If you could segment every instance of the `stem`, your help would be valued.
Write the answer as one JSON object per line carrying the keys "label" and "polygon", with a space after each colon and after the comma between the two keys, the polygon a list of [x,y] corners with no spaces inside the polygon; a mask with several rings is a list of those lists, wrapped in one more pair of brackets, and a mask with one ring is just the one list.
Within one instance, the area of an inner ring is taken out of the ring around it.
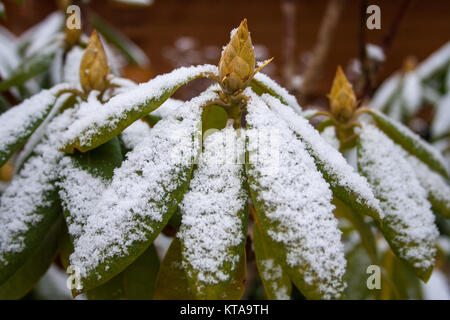
{"label": "stem", "polygon": [[283,0],[281,4],[282,13],[284,18],[284,30],[283,49],[284,63],[282,72],[285,84],[288,90],[292,90],[292,80],[294,75],[295,63],[294,59],[295,45],[295,33],[296,11],[296,0]]}

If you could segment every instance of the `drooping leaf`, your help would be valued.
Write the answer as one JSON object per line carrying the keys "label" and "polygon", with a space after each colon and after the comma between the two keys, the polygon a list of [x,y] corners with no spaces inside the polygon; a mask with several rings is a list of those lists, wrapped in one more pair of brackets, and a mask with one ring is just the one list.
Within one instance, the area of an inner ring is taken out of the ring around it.
{"label": "drooping leaf", "polygon": [[123,162],[121,167],[116,169],[111,183],[102,194],[102,196],[94,208],[96,214],[89,216],[85,225],[84,231],[75,244],[75,249],[71,257],[71,264],[80,269],[81,285],[77,293],[97,287],[122,271],[147,249],[166,224],[177,208],[187,189],[194,163],[200,149],[200,136],[201,106],[216,94],[209,91],[204,94],[181,106],[176,118],[170,117],[160,121],[151,131],[149,136],[127,154],[127,159]]}
{"label": "drooping leaf", "polygon": [[84,152],[92,149],[98,146],[116,136],[135,121],[144,117],[164,103],[179,87],[197,78],[203,77],[206,72],[217,73],[216,67],[208,65],[194,67],[177,69],[167,74],[159,76],[126,92],[117,95],[97,109],[92,110],[92,113],[75,121],[66,133],[64,137],[66,141],[64,151],[71,153],[76,149]]}
{"label": "drooping leaf", "polygon": [[372,113],[374,119],[377,126],[396,143],[429,166],[432,170],[436,171],[448,179],[449,177],[448,169],[445,161],[440,153],[408,128],[402,124],[392,120],[380,112],[373,110]]}
{"label": "drooping leaf", "polygon": [[121,299],[136,300],[149,300],[153,298],[156,278],[159,268],[159,260],[155,248],[152,244],[148,249],[123,271],[102,285],[87,292],[86,295],[89,300],[117,300]]}
{"label": "drooping leaf", "polygon": [[267,298],[271,300],[289,300],[290,298],[292,288],[291,281],[283,269],[281,264],[277,260],[276,256],[272,252],[273,248],[270,248],[270,244],[271,240],[268,241],[264,238],[257,220],[253,227],[253,242],[257,266],[258,270]]}
{"label": "drooping leaf", "polygon": [[334,195],[359,214],[362,215],[368,215],[380,222],[383,214],[379,206],[379,202],[375,197],[365,178],[360,176],[347,162],[339,151],[334,148],[323,139],[320,135],[307,121],[290,109],[282,105],[278,100],[267,95],[263,95],[263,98],[271,109],[282,117],[305,145],[308,151],[314,159],[317,168],[322,174],[325,180],[329,183]]}
{"label": "drooping leaf", "polygon": [[[246,167],[251,196],[264,237],[273,241],[274,253],[293,283],[309,299],[333,299],[340,298],[344,290],[343,277],[345,270],[343,246],[340,240],[341,234],[337,226],[337,221],[333,215],[332,194],[325,181],[317,170],[313,159],[306,150],[305,146],[287,126],[269,109],[262,99],[251,92],[245,91],[251,97],[247,104],[248,113],[246,118],[249,128],[247,132],[248,137]],[[269,138],[267,134],[276,136]],[[270,140],[277,143],[271,145]],[[288,184],[291,188],[285,189]]]}
{"label": "drooping leaf", "polygon": [[24,145],[27,140],[43,121],[50,112],[55,102],[56,98],[52,90],[45,90],[5,112],[0,117],[0,167],[17,151]]}
{"label": "drooping leaf", "polygon": [[16,69],[12,71],[8,78],[3,80],[0,84],[0,91],[4,91],[9,89],[13,87],[19,86],[23,84],[28,80],[48,70],[53,60],[54,55],[57,50],[52,50],[42,53],[37,53],[29,57],[25,58],[22,62]]}
{"label": "drooping leaf", "polygon": [[247,274],[246,263],[246,254],[245,250],[244,250],[237,268],[230,282],[220,298],[224,300],[240,300],[244,293]]}
{"label": "drooping leaf", "polygon": [[0,283],[4,282],[22,266],[39,246],[60,212],[60,208],[57,190],[54,184],[56,179],[56,165],[59,154],[46,138],[42,143],[38,144],[31,155],[25,163],[19,173],[15,175],[8,187],[2,195],[0,203]]}
{"label": "drooping leaf", "polygon": [[243,161],[244,151],[244,137],[240,131],[228,127],[209,135],[204,140],[204,148],[201,154],[189,188],[180,206],[182,217],[181,227],[177,236],[181,240],[183,261],[186,270],[188,282],[198,299],[218,299],[224,293],[237,269],[244,249],[247,230],[247,194],[245,189]]}
{"label": "drooping leaf", "polygon": [[189,286],[184,268],[182,266],[181,244],[178,238],[174,238],[162,262],[156,279],[156,283],[154,299],[157,300],[194,300],[195,297]]}
{"label": "drooping leaf", "polygon": [[217,105],[210,105],[205,107],[202,115],[202,132],[204,133],[210,129],[215,129],[219,130],[225,128],[227,121],[227,114],[225,110],[221,107]]}
{"label": "drooping leaf", "polygon": [[0,300],[6,300],[19,299],[26,295],[36,284],[45,273],[56,256],[58,245],[58,241],[62,235],[63,219],[61,215],[53,224],[40,245],[35,250],[28,260],[4,283],[0,287]]}
{"label": "drooping leaf", "polygon": [[401,147],[395,144],[383,133],[375,127],[370,125],[365,125],[361,132],[358,144],[358,169],[368,180],[374,191],[375,196],[380,200],[380,205],[385,214],[381,228],[385,238],[396,255],[414,268],[415,272],[422,280],[427,281],[433,269],[435,252],[435,242],[438,235],[437,229],[434,223],[434,217],[430,209],[430,204],[427,200],[427,193],[421,186],[415,175],[413,170],[405,158],[405,153]]}
{"label": "drooping leaf", "polygon": [[431,170],[422,162],[413,156],[408,156],[408,161],[411,165],[415,171],[415,173],[421,185],[428,193],[428,199],[432,205],[433,211],[443,216],[443,217],[450,218],[450,188],[447,182],[442,176]]}

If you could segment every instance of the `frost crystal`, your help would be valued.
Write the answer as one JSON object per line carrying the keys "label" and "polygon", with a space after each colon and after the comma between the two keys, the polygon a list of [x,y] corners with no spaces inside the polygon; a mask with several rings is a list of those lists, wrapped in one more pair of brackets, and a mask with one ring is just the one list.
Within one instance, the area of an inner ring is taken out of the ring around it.
{"label": "frost crystal", "polygon": [[240,259],[240,253],[235,248],[242,244],[245,240],[246,233],[242,221],[247,202],[246,193],[243,187],[243,165],[242,160],[244,148],[244,138],[232,128],[227,128],[207,136],[204,142],[204,151],[200,156],[198,166],[190,183],[190,188],[184,197],[180,207],[182,214],[182,223],[178,236],[184,245],[182,252],[184,263],[187,263],[187,271],[191,267],[197,276],[197,287],[203,284],[215,284],[229,280],[229,276],[226,272],[226,263],[231,263],[233,271],[237,266]]}
{"label": "frost crystal", "polygon": [[[343,278],[346,262],[344,256],[343,246],[340,240],[342,233],[338,230],[337,221],[333,214],[334,206],[330,204],[332,198],[332,194],[326,182],[317,170],[312,157],[307,152],[304,145],[287,126],[285,122],[279,119],[274,112],[270,111],[264,101],[247,89],[246,94],[252,98],[247,105],[248,112],[247,120],[250,127],[247,148],[250,164],[248,174],[256,181],[250,183],[251,190],[257,193],[257,202],[262,202],[262,209],[265,215],[270,222],[267,232],[272,239],[282,245],[286,251],[286,263],[290,268],[299,270],[305,284],[310,289],[317,292],[322,297],[327,299],[340,297],[344,289]],[[256,138],[261,130],[269,129],[277,132],[279,136],[279,149],[271,153],[267,153],[264,158],[259,152],[258,165],[254,165],[254,155],[258,153],[259,144]],[[277,174],[273,174],[272,159],[274,152],[279,152],[279,168]]]}

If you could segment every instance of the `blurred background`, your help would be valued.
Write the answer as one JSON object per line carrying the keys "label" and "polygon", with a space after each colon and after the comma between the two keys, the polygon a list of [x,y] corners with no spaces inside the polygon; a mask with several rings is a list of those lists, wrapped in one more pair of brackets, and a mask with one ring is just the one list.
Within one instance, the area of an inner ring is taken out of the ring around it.
{"label": "blurred background", "polygon": [[[258,59],[262,60],[272,57],[276,58],[265,71],[286,87],[295,87],[295,77],[292,85],[292,75],[303,72],[311,56],[311,52],[316,45],[320,27],[329,2],[325,0],[251,0],[247,1],[235,0],[153,0],[149,6],[135,6],[107,0],[80,1],[81,6],[89,7],[88,13],[92,11],[120,30],[133,41],[142,48],[150,59],[150,65],[144,69],[131,66],[125,68],[125,76],[140,82],[147,80],[155,75],[167,72],[178,66],[205,63],[218,63],[221,49],[228,41],[230,30],[238,26],[241,20],[247,17]],[[380,81],[401,67],[406,57],[413,55],[420,62],[448,41],[450,36],[449,7],[448,0],[416,1],[410,3],[399,24],[394,38],[386,55],[386,60],[380,71]],[[317,82],[308,93],[308,102],[323,97],[328,93],[337,65],[342,65],[345,69],[359,53],[358,48],[360,2],[355,0],[344,1],[338,20],[333,28],[332,38],[329,42],[329,48],[321,68]],[[4,2],[8,18],[1,23],[17,36],[58,8],[55,0],[23,0],[22,5],[8,1]],[[380,46],[388,33],[391,25],[398,17],[402,1],[369,1],[381,7],[381,30],[365,30],[366,41]],[[92,28],[87,24],[83,24],[83,28]],[[185,90],[183,99],[189,95]]]}

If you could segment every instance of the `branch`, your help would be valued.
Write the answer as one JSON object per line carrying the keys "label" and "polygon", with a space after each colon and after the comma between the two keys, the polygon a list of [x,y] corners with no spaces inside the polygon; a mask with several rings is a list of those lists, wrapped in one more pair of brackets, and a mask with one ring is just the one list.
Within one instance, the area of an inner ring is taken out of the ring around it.
{"label": "branch", "polygon": [[289,91],[292,89],[292,80],[294,75],[295,63],[294,59],[295,45],[295,33],[296,11],[296,0],[282,0],[281,5],[282,13],[284,17],[284,34],[283,45],[282,47],[283,51],[284,63],[282,72],[283,74],[284,82]]}

